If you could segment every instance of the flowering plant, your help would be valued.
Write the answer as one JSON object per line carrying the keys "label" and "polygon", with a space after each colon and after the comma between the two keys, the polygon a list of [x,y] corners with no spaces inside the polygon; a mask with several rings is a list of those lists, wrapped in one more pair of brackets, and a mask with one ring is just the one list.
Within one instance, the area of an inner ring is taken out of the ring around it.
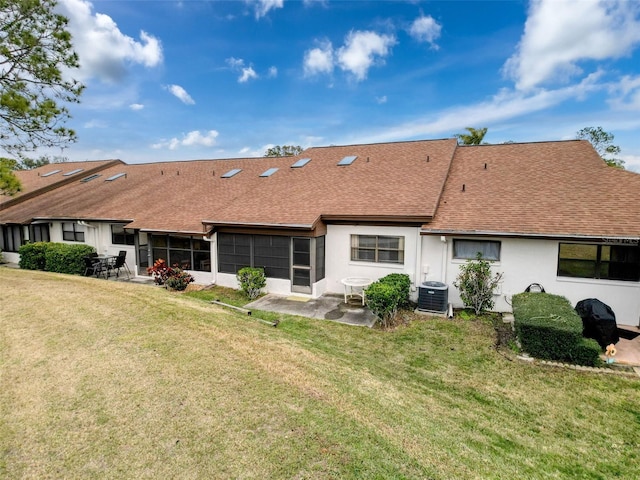
{"label": "flowering plant", "polygon": [[157,259],[152,267],[147,267],[147,273],[154,276],[154,280],[157,285],[165,285],[172,289],[181,291],[186,289],[187,285],[192,282],[195,282],[193,276],[174,265],[173,267],[169,267],[164,259]]}

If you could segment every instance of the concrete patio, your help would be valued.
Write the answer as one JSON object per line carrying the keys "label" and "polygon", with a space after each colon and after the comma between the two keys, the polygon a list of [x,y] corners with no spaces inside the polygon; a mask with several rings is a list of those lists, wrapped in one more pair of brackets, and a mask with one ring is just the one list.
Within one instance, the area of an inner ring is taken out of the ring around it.
{"label": "concrete patio", "polygon": [[358,302],[350,303],[344,303],[344,297],[340,295],[327,295],[314,299],[296,296],[281,296],[268,294],[246,305],[245,308],[269,311],[332,321],[357,326],[373,327],[376,317],[368,308],[364,307]]}

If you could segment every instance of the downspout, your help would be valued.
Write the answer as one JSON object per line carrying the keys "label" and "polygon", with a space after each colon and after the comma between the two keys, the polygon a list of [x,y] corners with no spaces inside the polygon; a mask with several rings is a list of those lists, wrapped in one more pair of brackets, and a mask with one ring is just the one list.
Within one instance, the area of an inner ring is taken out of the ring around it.
{"label": "downspout", "polygon": [[441,236],[440,239],[443,244],[442,260],[441,271],[441,278],[443,283],[447,284],[447,273],[448,251],[448,244],[446,236]]}
{"label": "downspout", "polygon": [[204,240],[210,243],[211,268],[212,280],[212,284],[217,284],[217,250],[216,245],[217,235],[216,231],[209,236],[207,235],[202,236]]}
{"label": "downspout", "polygon": [[418,239],[416,247],[416,259],[414,265],[414,287],[417,291],[417,287],[421,284],[421,267],[422,263],[421,259],[422,255],[421,256],[422,248],[422,236],[420,233],[420,228],[418,228]]}

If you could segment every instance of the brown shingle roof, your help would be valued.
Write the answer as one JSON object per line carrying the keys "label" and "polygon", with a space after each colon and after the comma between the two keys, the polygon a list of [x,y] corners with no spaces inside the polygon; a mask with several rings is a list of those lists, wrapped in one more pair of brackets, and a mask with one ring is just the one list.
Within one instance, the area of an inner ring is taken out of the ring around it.
{"label": "brown shingle roof", "polygon": [[11,196],[7,195],[0,195],[0,209],[5,208],[9,205],[13,205],[56,188],[67,183],[73,182],[77,179],[92,173],[97,172],[109,166],[124,163],[119,160],[104,160],[102,161],[68,162],[49,164],[39,168],[30,170],[23,170],[14,172],[21,184],[22,190]]}
{"label": "brown shingle roof", "polygon": [[[76,181],[24,203],[0,211],[0,223],[25,223],[34,218],[69,218],[89,220],[105,219],[131,221],[131,227],[149,230],[183,232],[202,232],[204,221],[217,224],[298,225],[309,229],[323,217],[332,218],[401,220],[422,223],[427,221],[434,215],[456,146],[455,139],[312,148],[297,157],[214,160],[127,165],[120,164],[104,169],[100,178],[86,183]],[[358,155],[356,161],[350,166],[341,167],[336,164],[346,155]],[[312,158],[307,165],[297,170],[290,167],[299,158]],[[221,178],[222,174],[234,168],[243,170],[232,178]],[[263,178],[259,175],[270,168],[279,168],[273,176]],[[103,180],[118,173],[127,173],[125,177],[110,182]]]}
{"label": "brown shingle roof", "polygon": [[640,233],[640,175],[607,167],[587,141],[571,141],[458,147],[435,219],[423,228],[425,232],[434,233],[455,232],[512,234],[522,235],[639,237]]}

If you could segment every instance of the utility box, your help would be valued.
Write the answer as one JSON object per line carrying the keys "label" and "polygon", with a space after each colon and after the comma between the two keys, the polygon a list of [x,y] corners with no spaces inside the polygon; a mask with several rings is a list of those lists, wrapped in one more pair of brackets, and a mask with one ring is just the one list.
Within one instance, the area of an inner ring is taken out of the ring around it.
{"label": "utility box", "polygon": [[424,282],[419,286],[418,305],[418,310],[430,312],[444,313],[447,311],[448,303],[448,287],[445,283],[432,281]]}

